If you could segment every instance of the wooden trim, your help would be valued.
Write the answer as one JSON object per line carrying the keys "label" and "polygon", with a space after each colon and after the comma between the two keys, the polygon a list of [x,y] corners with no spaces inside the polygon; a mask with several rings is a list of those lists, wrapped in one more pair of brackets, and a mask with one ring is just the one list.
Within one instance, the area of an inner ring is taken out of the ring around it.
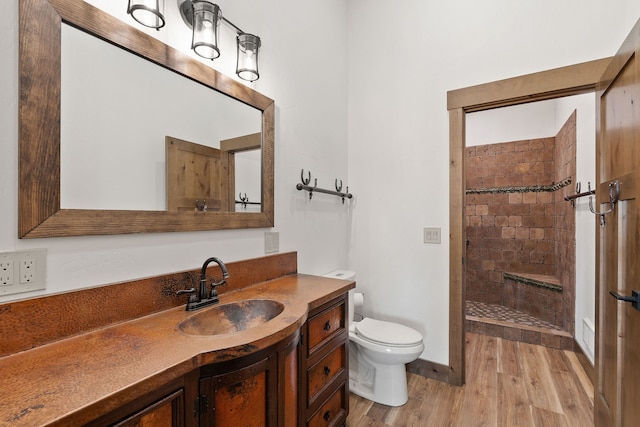
{"label": "wooden trim", "polygon": [[449,383],[452,383],[451,379],[450,370],[448,366],[425,360],[421,359],[418,359],[407,364],[407,372],[413,374],[432,379]]}
{"label": "wooden trim", "polygon": [[[191,58],[81,0],[25,0],[20,2],[19,59],[19,161],[18,232],[19,238],[31,238],[206,230],[273,227],[274,223],[273,185],[274,139],[274,104],[273,100]],[[61,22],[69,24],[177,73],[262,111],[263,154],[262,161],[262,211],[258,213],[201,213],[188,212],[60,209],[60,126]]]}
{"label": "wooden trim", "polygon": [[507,79],[451,91],[447,92],[447,102],[449,113],[450,175],[450,298],[449,357],[451,373],[450,382],[454,384],[464,384],[465,351],[464,308],[464,231],[463,227],[464,203],[464,178],[465,123],[464,116],[467,112],[487,110],[499,107],[526,103],[596,91],[597,82],[610,63],[611,58],[604,58],[593,61]]}
{"label": "wooden trim", "polygon": [[465,381],[465,311],[462,306],[465,300],[464,265],[465,261],[464,246],[460,243],[465,240],[464,203],[465,196],[464,165],[465,123],[465,112],[461,109],[449,110],[450,148],[450,208],[449,212],[450,234],[450,284],[449,295],[450,301],[460,302],[455,304],[450,303],[449,320],[449,361],[451,373],[449,380],[452,384],[463,385]]}
{"label": "wooden trim", "polygon": [[576,355],[579,362],[592,384],[595,385],[596,377],[596,371],[594,365],[592,365],[590,361],[587,357],[578,343],[574,340],[573,350]]}
{"label": "wooden trim", "polygon": [[468,112],[486,110],[492,108],[501,107],[591,92],[595,91],[595,85],[611,61],[611,57],[596,60],[493,82],[450,91],[447,94],[447,110],[461,108]]}
{"label": "wooden trim", "polygon": [[261,132],[257,133],[251,134],[223,140],[220,141],[220,149],[224,151],[228,151],[233,153],[238,152],[254,150],[257,150],[261,148],[262,133]]}

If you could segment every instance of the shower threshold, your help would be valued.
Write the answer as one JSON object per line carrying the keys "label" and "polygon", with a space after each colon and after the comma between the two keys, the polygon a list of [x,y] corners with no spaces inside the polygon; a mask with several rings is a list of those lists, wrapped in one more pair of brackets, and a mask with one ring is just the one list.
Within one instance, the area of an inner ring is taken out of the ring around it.
{"label": "shower threshold", "polygon": [[574,339],[570,333],[561,329],[557,326],[520,311],[505,306],[472,301],[466,301],[466,331],[470,332],[499,337],[506,339],[540,345],[567,350],[572,350],[574,346]]}

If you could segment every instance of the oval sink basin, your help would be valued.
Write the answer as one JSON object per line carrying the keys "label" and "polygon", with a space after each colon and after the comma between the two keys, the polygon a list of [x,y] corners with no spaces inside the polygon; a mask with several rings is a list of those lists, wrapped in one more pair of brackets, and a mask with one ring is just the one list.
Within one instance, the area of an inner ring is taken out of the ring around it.
{"label": "oval sink basin", "polygon": [[284,305],[276,301],[270,300],[255,299],[253,300],[244,300],[215,306],[206,309],[184,320],[178,325],[180,330],[186,334],[195,335],[214,335],[227,334],[245,330],[255,327],[267,322],[275,317],[284,310]]}

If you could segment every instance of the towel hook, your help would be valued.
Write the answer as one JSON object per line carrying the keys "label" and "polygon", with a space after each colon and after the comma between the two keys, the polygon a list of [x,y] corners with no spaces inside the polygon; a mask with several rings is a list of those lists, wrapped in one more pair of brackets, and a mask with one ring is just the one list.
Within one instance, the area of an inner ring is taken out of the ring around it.
{"label": "towel hook", "polygon": [[[313,195],[313,191],[317,188],[317,178],[314,178],[314,185],[313,187],[308,189],[309,193],[309,200],[311,200]],[[304,185],[308,185],[308,180],[307,183]]]}
{"label": "towel hook", "polygon": [[201,202],[200,204],[198,199],[196,199],[195,202],[195,206],[197,211],[201,211],[206,212],[207,210],[208,209],[206,200],[203,200],[202,204]]}
{"label": "towel hook", "polygon": [[[576,183],[576,186],[575,191],[576,195],[580,194],[581,192],[581,183],[580,181]],[[571,207],[575,207],[575,199],[571,199],[570,203],[571,205]]]}
{"label": "towel hook", "polygon": [[605,225],[605,215],[609,214],[615,209],[615,205],[619,199],[620,193],[620,181],[616,180],[609,183],[609,188],[610,206],[608,210],[603,212],[598,212],[594,209],[591,195],[589,198],[589,208],[592,213],[599,216],[600,220],[600,225],[603,226]]}
{"label": "towel hook", "polygon": [[335,187],[337,192],[341,192],[343,185],[342,180],[340,180],[340,184],[338,187],[338,181],[339,180],[335,179]]}
{"label": "towel hook", "polygon": [[249,199],[246,193],[245,193],[243,198],[242,193],[239,193],[239,198],[242,203],[244,208],[246,208],[247,204],[249,201]]}
{"label": "towel hook", "polygon": [[304,185],[308,185],[309,184],[311,180],[311,175],[309,170],[308,174],[308,177],[305,181],[304,174],[304,169],[302,169],[301,172],[301,181]]}

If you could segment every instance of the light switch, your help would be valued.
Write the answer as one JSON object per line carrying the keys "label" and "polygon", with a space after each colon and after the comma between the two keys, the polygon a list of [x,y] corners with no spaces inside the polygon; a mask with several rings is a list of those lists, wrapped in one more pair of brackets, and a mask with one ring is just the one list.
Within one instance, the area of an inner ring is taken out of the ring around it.
{"label": "light switch", "polygon": [[265,253],[271,253],[278,252],[279,250],[279,233],[277,232],[265,232]]}
{"label": "light switch", "polygon": [[437,227],[436,228],[432,227],[425,227],[423,231],[424,243],[436,244],[440,244],[441,242],[441,228]]}

